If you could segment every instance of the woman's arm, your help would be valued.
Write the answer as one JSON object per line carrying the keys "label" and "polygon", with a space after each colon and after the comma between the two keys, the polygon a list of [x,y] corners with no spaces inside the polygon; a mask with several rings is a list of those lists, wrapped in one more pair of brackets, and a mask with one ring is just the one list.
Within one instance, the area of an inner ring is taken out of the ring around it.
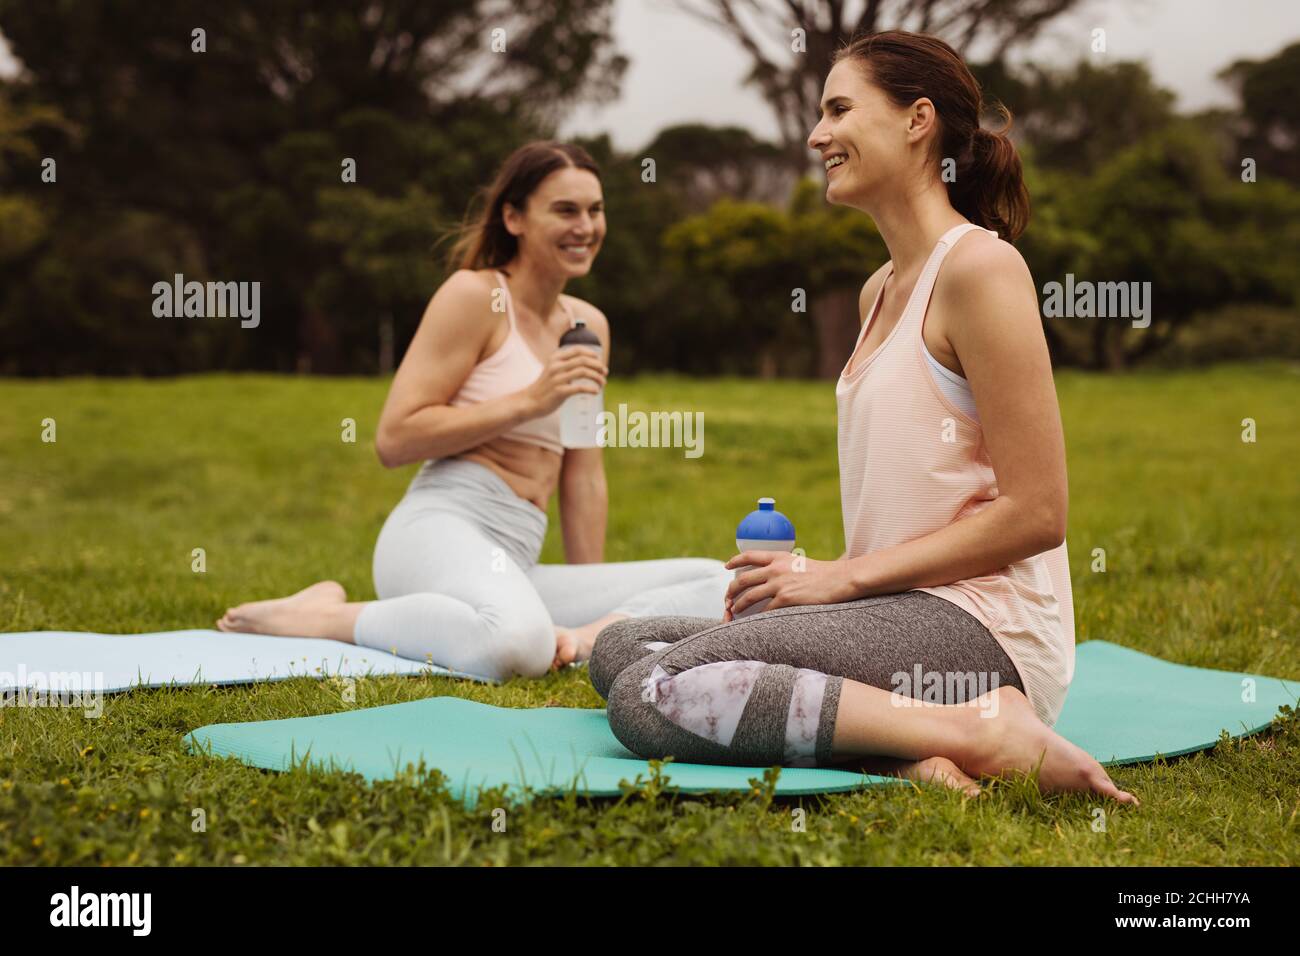
{"label": "woman's arm", "polygon": [[474,448],[504,434],[522,422],[547,414],[568,396],[589,387],[578,383],[583,377],[605,381],[598,359],[589,355],[553,356],[539,379],[519,392],[467,406],[454,407],[447,404],[469,375],[492,334],[492,324],[484,319],[491,314],[491,284],[470,270],[460,270],[447,279],[432,298],[395,375],[382,412],[376,434],[376,451],[381,463],[390,468],[417,461],[447,457]]}
{"label": "woman's arm", "polygon": [[[603,463],[603,448],[598,447],[586,449],[569,449],[565,451],[558,491],[566,562],[570,564],[597,563],[603,560],[608,511],[608,492]],[[611,344],[608,323],[602,312],[579,300],[573,300],[579,314],[602,342],[604,364],[608,367]]]}
{"label": "woman's arm", "polygon": [[943,584],[983,575],[1059,545],[1065,538],[1068,496],[1063,431],[1032,277],[1019,254],[1007,243],[973,235],[948,254],[933,301],[951,321],[946,332],[974,394],[1000,495],[986,507],[928,535],[857,558],[828,562],[806,561],[806,572],[792,571],[790,559],[759,551],[731,559],[730,568],[755,562],[756,555],[764,555],[763,565],[733,581],[730,599],[746,587],[752,588],[735,602],[737,611],[766,596],[775,595],[770,607],[797,604],[828,603]]}
{"label": "woman's arm", "polygon": [[608,493],[602,458],[603,450],[599,448],[565,450],[559,486],[559,501],[566,562],[570,564],[597,563],[603,560],[608,508]]}

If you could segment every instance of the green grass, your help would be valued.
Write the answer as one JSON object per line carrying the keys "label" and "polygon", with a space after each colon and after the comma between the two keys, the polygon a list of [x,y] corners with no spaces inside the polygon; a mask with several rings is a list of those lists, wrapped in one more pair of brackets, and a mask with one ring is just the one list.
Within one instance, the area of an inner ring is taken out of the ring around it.
{"label": "green grass", "polygon": [[[430,677],[360,680],[355,704],[345,703],[335,683],[298,680],[254,687],[147,690],[111,696],[97,721],[67,709],[0,709],[0,862],[12,864],[639,863],[1210,865],[1300,864],[1300,721],[1280,721],[1268,732],[1190,757],[1114,770],[1116,781],[1142,798],[1142,808],[1106,813],[1104,831],[1094,827],[1096,800],[1082,795],[1043,797],[1027,783],[997,783],[976,803],[938,789],[890,788],[821,798],[775,799],[761,786],[742,796],[678,797],[653,778],[630,785],[622,799],[543,799],[510,812],[506,833],[493,832],[490,795],[473,814],[448,798],[436,771],[371,785],[352,775],[299,771],[275,774],[185,752],[181,736],[198,725],[326,713],[438,695],[457,695],[505,706],[601,706],[583,672],[493,687]],[[379,527],[413,472],[381,469],[370,445],[386,382],[222,375],[151,381],[0,382],[0,631],[64,629],[125,632],[207,627],[229,603],[284,593],[331,576],[358,598],[373,598],[369,558]],[[1079,638],[1104,638],[1182,663],[1300,679],[1295,551],[1300,513],[1300,368],[1274,363],[1112,377],[1062,373],[1057,380],[1068,442],[1071,500],[1069,534]],[[731,556],[733,525],[759,495],[772,494],[795,522],[811,557],[836,557],[842,549],[832,383],[705,381],[656,377],[612,382],[607,405],[705,411],[705,455],[688,461],[679,449],[623,449],[606,453],[612,495],[607,560],[690,555]],[[563,561],[555,511],[542,560]],[[344,417],[357,420],[357,443],[339,440]],[[192,548],[206,550],[207,573],[191,572]],[[1258,442],[1241,442],[1242,419],[1257,421]],[[39,440],[44,418],[57,422],[57,443]],[[1105,549],[1106,573],[1091,571],[1094,548]],[[204,810],[206,830],[193,830],[194,810]],[[802,809],[807,832],[791,827]]]}

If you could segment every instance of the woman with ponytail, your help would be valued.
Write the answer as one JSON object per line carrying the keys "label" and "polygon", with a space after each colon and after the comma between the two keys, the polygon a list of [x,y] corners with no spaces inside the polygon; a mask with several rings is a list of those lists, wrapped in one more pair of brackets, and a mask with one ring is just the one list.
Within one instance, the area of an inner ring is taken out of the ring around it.
{"label": "woman with ponytail", "polygon": [[[807,142],[826,166],[828,202],[856,208],[874,219],[892,258],[866,280],[859,299],[863,330],[837,384],[842,509],[847,551],[837,560],[818,561],[781,552],[749,551],[733,557],[728,568],[748,567],[730,586],[724,623],[684,616],[621,621],[599,633],[591,661],[591,678],[606,700],[612,729],[625,746],[642,756],[746,765],[846,763],[977,792],[979,776],[1035,771],[1044,791],[1088,790],[1134,804],[1091,756],[1052,731],[1073,675],[1073,610],[1066,550],[1067,481],[1063,435],[1034,283],[1013,242],[1026,226],[1028,202],[1017,151],[1004,132],[983,129],[980,87],[954,49],[937,38],[898,31],[865,36],[839,51],[825,84],[819,119]],[[766,598],[766,610],[735,617]]]}
{"label": "woman with ponytail", "polygon": [[[719,561],[697,557],[602,564],[608,503],[601,448],[565,448],[561,441],[560,407],[568,396],[599,391],[608,375],[610,324],[596,307],[562,292],[567,281],[588,274],[606,233],[600,171],[583,148],[555,141],[525,144],[507,159],[452,250],[452,273],[435,293],[394,378],[377,428],[376,451],[385,468],[424,463],[380,531],[372,564],[378,601],[350,602],[338,582],[324,580],[288,597],[242,604],[229,609],[217,625],[221,630],[333,639],[379,649],[471,675],[497,679],[545,674],[549,668],[586,660],[596,634],[604,625],[628,617],[674,613],[721,616],[728,575]],[[567,564],[539,564],[552,494],[558,494]],[[601,349],[557,348],[562,335],[581,320],[599,340]]]}

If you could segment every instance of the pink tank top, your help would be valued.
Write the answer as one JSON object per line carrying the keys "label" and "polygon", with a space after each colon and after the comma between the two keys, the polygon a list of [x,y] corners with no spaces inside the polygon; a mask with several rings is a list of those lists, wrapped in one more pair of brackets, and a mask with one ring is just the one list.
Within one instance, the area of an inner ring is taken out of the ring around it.
{"label": "pink tank top", "polygon": [[[520,391],[539,377],[544,367],[518,330],[512,299],[504,277],[498,270],[493,273],[505,299],[509,330],[506,340],[497,350],[476,365],[450,402],[452,406],[472,405]],[[501,437],[538,445],[562,455],[565,449],[561,442],[560,409],[547,415],[521,423]],[[573,321],[574,317],[570,307],[561,300],[561,306]]]}
{"label": "pink tank top", "polygon": [[[871,355],[857,356],[877,311],[879,292],[836,388],[842,508],[848,558],[853,558],[922,537],[982,509],[999,495],[980,424],[945,397],[927,366],[922,329],[935,281],[944,257],[961,236],[980,227],[965,222],[944,234],[929,257],[897,325]],[[982,621],[1015,664],[1035,712],[1050,728],[1060,714],[1074,670],[1074,616],[1066,543],[981,576],[941,586],[914,588],[950,601]]]}

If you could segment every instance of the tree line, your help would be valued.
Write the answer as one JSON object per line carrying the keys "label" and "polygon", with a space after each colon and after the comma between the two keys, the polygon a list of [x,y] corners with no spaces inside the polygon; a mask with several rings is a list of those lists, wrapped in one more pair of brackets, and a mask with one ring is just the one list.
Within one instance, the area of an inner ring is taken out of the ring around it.
{"label": "tree line", "polygon": [[[528,139],[552,137],[569,110],[616,99],[627,61],[614,46],[611,0],[431,0],[411,4],[332,0],[228,1],[219,8],[187,0],[160,7],[132,4],[36,5],[0,0],[0,28],[22,70],[0,84],[0,372],[11,375],[168,374],[214,369],[371,373],[388,371],[409,340],[429,297],[448,272],[443,241],[504,156]],[[1064,69],[1006,66],[1005,52],[1043,26],[1042,3],[953,3],[949,20],[929,27],[960,40],[991,39],[994,54],[976,69],[988,95],[1013,110],[1034,214],[1020,246],[1039,284],[1077,279],[1152,283],[1151,324],[1145,328],[1080,316],[1044,319],[1055,362],[1113,368],[1177,353],[1185,330],[1234,321],[1222,310],[1249,303],[1271,349],[1291,348],[1299,289],[1291,256],[1299,244],[1300,43],[1262,61],[1225,64],[1220,75],[1238,92],[1239,108],[1182,116],[1140,63],[1082,61]],[[696,124],[667,128],[637,151],[617,151],[606,135],[580,140],[602,166],[610,229],[593,274],[569,290],[600,305],[614,324],[616,373],[663,369],[702,374],[834,375],[857,334],[857,289],[887,253],[866,216],[827,206],[793,135],[811,116],[768,144],[744,129]],[[192,281],[260,282],[261,322],[157,316],[152,288],[178,275]],[[863,26],[834,20],[836,1],[807,2],[803,8],[816,56],[795,59],[786,72],[756,45],[755,80],[780,115],[804,99],[837,30]],[[746,48],[753,23],[726,20],[727,2],[685,6]],[[918,19],[933,3],[869,4],[882,26],[924,27]]]}

